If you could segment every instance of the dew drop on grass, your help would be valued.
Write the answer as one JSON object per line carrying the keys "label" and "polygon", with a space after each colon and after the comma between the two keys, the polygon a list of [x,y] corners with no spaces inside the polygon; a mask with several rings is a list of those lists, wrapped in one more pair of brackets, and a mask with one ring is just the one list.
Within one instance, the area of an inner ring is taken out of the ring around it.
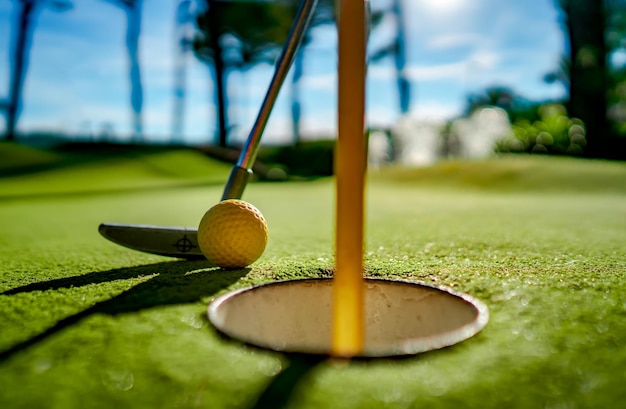
{"label": "dew drop on grass", "polygon": [[545,405],[545,409],[574,409],[577,407],[576,406],[573,402],[560,400],[557,402],[547,402]]}
{"label": "dew drop on grass", "polygon": [[536,333],[532,330],[528,328],[525,328],[523,332],[523,336],[527,341],[531,341],[535,340],[536,336]]}
{"label": "dew drop on grass", "polygon": [[439,397],[439,396],[443,396],[448,390],[448,385],[446,384],[444,380],[440,379],[436,378],[438,379],[434,379],[434,381],[429,384],[428,390],[432,396]]}
{"label": "dew drop on grass", "polygon": [[180,320],[184,323],[196,329],[201,329],[204,324],[202,320],[198,315],[193,313],[189,313],[182,316]]}
{"label": "dew drop on grass", "polygon": [[372,393],[372,398],[375,400],[388,405],[393,403],[395,407],[408,407],[410,401],[410,397],[407,397],[399,386],[391,386],[385,385],[385,387],[378,389]]}
{"label": "dew drop on grass", "polygon": [[587,394],[598,388],[603,382],[603,379],[595,374],[587,373],[583,379],[580,384],[580,390],[583,394]]}
{"label": "dew drop on grass", "polygon": [[600,321],[595,327],[596,331],[601,334],[607,333],[610,327],[609,324],[603,321]]}
{"label": "dew drop on grass", "polygon": [[131,389],[134,385],[134,376],[132,372],[127,368],[109,368],[104,370],[103,374],[101,375],[101,379],[104,386],[110,389],[114,390],[123,391],[127,391]]}
{"label": "dew drop on grass", "polygon": [[51,368],[52,364],[50,360],[51,359],[43,358],[45,359],[40,359],[34,362],[33,367],[34,372],[37,373],[42,373],[47,371]]}
{"label": "dew drop on grass", "polygon": [[257,367],[261,373],[269,377],[277,375],[282,369],[282,362],[278,359],[263,359],[258,362]]}

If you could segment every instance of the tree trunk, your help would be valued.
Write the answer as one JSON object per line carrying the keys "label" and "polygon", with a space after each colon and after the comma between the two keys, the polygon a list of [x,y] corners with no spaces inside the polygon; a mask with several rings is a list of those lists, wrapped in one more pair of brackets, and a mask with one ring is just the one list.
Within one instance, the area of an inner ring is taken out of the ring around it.
{"label": "tree trunk", "polygon": [[607,157],[612,155],[608,122],[607,117],[607,93],[609,85],[606,60],[608,51],[605,39],[606,26],[602,0],[569,0],[562,3],[567,20],[567,32],[570,42],[569,56],[571,60],[568,111],[569,115],[580,119],[585,123],[586,129],[587,146],[585,152],[588,157]]}
{"label": "tree trunk", "polygon": [[218,145],[221,147],[227,147],[228,139],[228,133],[227,104],[228,106],[226,91],[226,68],[221,55],[221,47],[217,46],[216,51],[219,51],[219,57],[217,54],[214,60],[214,65],[216,84],[215,95],[217,104],[216,104],[218,120]]}
{"label": "tree trunk", "polygon": [[393,11],[395,15],[397,28],[396,35],[394,55],[398,90],[399,94],[399,105],[401,114],[403,115],[409,112],[410,108],[411,90],[411,85],[406,76],[405,68],[406,64],[406,43],[405,45],[406,36],[404,24],[404,14],[402,11],[402,0],[394,0],[393,5]]}
{"label": "tree trunk", "polygon": [[172,131],[171,143],[178,145],[183,144],[184,135],[185,103],[186,92],[187,62],[189,52],[191,48],[191,44],[190,26],[193,19],[190,9],[191,5],[191,0],[182,0],[177,7],[175,28],[176,49],[174,65],[174,94],[172,120]]}
{"label": "tree trunk", "polygon": [[228,129],[227,106],[228,106],[226,80],[226,67],[223,58],[223,51],[219,40],[221,36],[218,29],[220,16],[216,11],[216,7],[210,4],[215,0],[209,0],[208,19],[208,24],[210,47],[213,51],[213,57],[215,80],[215,96],[218,125],[218,146],[223,147],[227,147],[228,137]]}
{"label": "tree trunk", "polygon": [[128,51],[129,61],[129,74],[131,89],[131,100],[133,133],[133,140],[136,142],[143,140],[143,122],[142,118],[143,98],[143,93],[139,60],[138,55],[139,39],[141,27],[141,0],[136,0],[134,3],[126,8],[127,18],[126,45]]}
{"label": "tree trunk", "polygon": [[21,2],[22,6],[19,16],[19,25],[17,26],[11,75],[10,92],[6,108],[7,123],[6,140],[16,140],[16,129],[19,116],[21,110],[22,88],[28,63],[28,52],[30,48],[30,41],[32,14],[35,8],[35,0],[24,0]]}
{"label": "tree trunk", "polygon": [[295,146],[299,145],[300,141],[301,104],[300,81],[303,75],[304,47],[295,54],[291,90],[291,103],[292,125],[293,140]]}

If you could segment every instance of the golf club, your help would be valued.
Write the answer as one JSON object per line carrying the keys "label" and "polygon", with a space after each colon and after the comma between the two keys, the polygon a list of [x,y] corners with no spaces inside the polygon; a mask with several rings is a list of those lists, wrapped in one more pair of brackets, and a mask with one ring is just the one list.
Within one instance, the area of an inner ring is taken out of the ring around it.
{"label": "golf club", "polygon": [[[283,82],[286,77],[310,20],[318,0],[302,0],[282,50],[275,67],[275,71],[256,119],[237,161],[231,171],[223,192],[222,200],[231,199],[240,199],[250,178],[263,133]],[[112,242],[134,250],[165,256],[189,259],[200,259],[205,258],[197,245],[197,228],[171,227],[135,224],[101,223],[98,229],[101,235]]]}

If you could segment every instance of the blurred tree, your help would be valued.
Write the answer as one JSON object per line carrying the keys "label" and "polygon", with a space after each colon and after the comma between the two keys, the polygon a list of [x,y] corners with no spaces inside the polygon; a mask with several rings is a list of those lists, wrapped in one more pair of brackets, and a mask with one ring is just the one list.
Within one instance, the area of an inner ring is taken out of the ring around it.
{"label": "blurred tree", "polygon": [[606,0],[607,26],[606,38],[609,51],[609,77],[610,85],[608,98],[609,112],[609,118],[612,123],[614,131],[624,139],[626,136],[626,0]]}
{"label": "blurred tree", "polygon": [[131,100],[133,136],[133,140],[140,141],[143,139],[143,121],[142,117],[143,99],[143,90],[141,76],[140,65],[138,56],[139,40],[141,29],[141,14],[142,0],[107,0],[123,8],[126,15],[127,23],[125,42],[128,54],[129,72],[131,91]]}
{"label": "blurred tree", "polygon": [[6,140],[14,140],[16,137],[15,133],[22,103],[22,89],[28,67],[28,59],[34,27],[34,15],[39,6],[48,5],[55,11],[66,11],[73,7],[71,2],[63,0],[17,0],[18,5],[17,18],[13,28],[13,37],[11,63],[11,73],[8,99],[2,104],[2,108],[6,111]]}
{"label": "blurred tree", "polygon": [[[301,137],[301,128],[300,126],[302,113],[301,92],[301,81],[304,75],[304,65],[306,49],[312,40],[311,35],[311,30],[316,27],[322,25],[333,24],[335,20],[334,0],[319,0],[309,24],[299,49],[296,54],[293,64],[293,71],[291,81],[291,90],[290,94],[291,104],[292,126],[292,132],[294,140],[294,145],[299,145]],[[291,0],[294,14],[301,0]]]}
{"label": "blurred tree", "polygon": [[494,106],[502,108],[508,113],[512,110],[513,101],[517,97],[511,88],[504,86],[491,86],[479,93],[470,94],[467,99],[468,105],[466,109],[466,114],[470,114],[477,109],[486,106]]}
{"label": "blurred tree", "polygon": [[176,8],[175,19],[175,38],[174,75],[174,98],[172,118],[172,143],[181,144],[183,139],[183,131],[185,112],[186,70],[187,58],[192,48],[194,31],[193,24],[196,11],[194,8],[195,4],[190,0],[181,0]]}
{"label": "blurred tree", "polygon": [[292,133],[294,145],[299,145],[301,140],[301,119],[302,113],[301,90],[301,81],[303,77],[304,67],[305,46],[308,42],[306,38],[302,42],[300,50],[296,53],[293,64],[293,72],[292,76],[290,97],[291,101]]}
{"label": "blurred tree", "polygon": [[[298,145],[300,141],[301,100],[300,82],[304,75],[304,59],[306,48],[311,42],[310,30],[316,27],[335,23],[335,0],[319,0],[303,41],[294,61],[291,90],[291,107],[294,145]],[[392,7],[391,10],[380,10],[370,11],[369,27],[377,27],[387,13],[393,12],[399,20],[398,36],[392,45],[383,47],[375,52],[374,56],[369,57],[369,61],[377,61],[391,55],[395,56],[396,65],[401,67],[398,71],[398,77],[404,77],[404,67],[405,61],[404,46],[396,47],[397,42],[403,44],[404,36],[404,31],[402,27],[401,12],[399,8]],[[400,105],[403,113],[408,112],[410,89],[408,81],[399,80],[400,98]],[[295,8],[301,0],[292,0]],[[394,0],[394,4],[399,7],[401,0]]]}
{"label": "blurred tree", "polygon": [[198,15],[196,20],[198,31],[193,44],[194,53],[201,61],[212,65],[215,82],[215,101],[218,123],[218,144],[223,147],[227,146],[229,127],[227,115],[228,103],[227,86],[228,72],[233,69],[243,69],[262,62],[273,62],[279,52],[280,46],[285,40],[295,13],[287,0],[277,1],[273,3],[250,0],[237,1],[217,0],[206,0],[207,9]]}
{"label": "blurred tree", "polygon": [[399,102],[399,108],[401,115],[405,115],[410,111],[411,91],[411,84],[406,72],[406,37],[404,5],[404,0],[392,0],[391,7],[387,10],[381,10],[372,13],[371,20],[371,25],[375,27],[386,14],[392,15],[395,25],[395,35],[392,41],[388,44],[374,51],[368,59],[372,62],[376,62],[392,55],[394,61]]}
{"label": "blurred tree", "polygon": [[539,118],[538,111],[541,102],[533,102],[522,96],[512,89],[506,86],[490,86],[480,92],[474,93],[467,96],[467,103],[465,113],[468,116],[478,109],[488,106],[493,106],[501,108],[507,113],[509,120],[513,123],[519,120],[524,119],[530,121],[534,121]]}
{"label": "blurred tree", "polygon": [[608,107],[608,96],[612,85],[607,60],[612,48],[618,43],[623,47],[623,25],[623,18],[615,19],[612,13],[625,11],[624,0],[558,0],[557,4],[563,12],[563,26],[569,45],[566,55],[557,71],[548,75],[546,79],[550,81],[560,80],[568,90],[569,98],[566,104],[569,115],[582,119],[587,129],[587,140],[586,155],[592,157],[615,157],[619,155],[626,156],[626,152],[620,152],[624,146],[624,138],[618,138],[613,133],[607,117]]}

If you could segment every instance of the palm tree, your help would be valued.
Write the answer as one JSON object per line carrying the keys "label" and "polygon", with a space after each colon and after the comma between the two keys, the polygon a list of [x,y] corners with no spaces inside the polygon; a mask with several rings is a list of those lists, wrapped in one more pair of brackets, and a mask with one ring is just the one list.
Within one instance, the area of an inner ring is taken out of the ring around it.
{"label": "palm tree", "polygon": [[[319,0],[304,37],[294,59],[293,66],[293,71],[291,81],[291,90],[290,94],[291,104],[292,128],[292,132],[294,140],[294,145],[299,145],[301,133],[300,124],[302,114],[301,93],[301,86],[300,82],[304,75],[304,64],[306,47],[311,43],[311,36],[310,32],[312,28],[322,25],[330,24],[334,23],[335,19],[334,0]],[[292,0],[294,9],[298,7],[300,0]]]}
{"label": "palm tree", "polygon": [[295,55],[293,63],[293,70],[290,95],[291,101],[292,130],[292,134],[294,139],[294,145],[298,145],[300,143],[301,131],[300,127],[301,115],[301,87],[300,82],[303,76],[304,58],[304,52],[305,40],[304,38],[300,49]]}
{"label": "palm tree", "polygon": [[143,101],[143,91],[140,66],[138,55],[139,44],[139,40],[141,29],[141,14],[142,0],[108,0],[122,8],[125,12],[127,20],[127,24],[125,42],[128,54],[128,58],[129,75],[131,90],[131,101],[133,138],[134,142],[143,140],[143,121],[142,117]]}
{"label": "palm tree", "polygon": [[193,5],[191,0],[181,0],[177,7],[175,21],[176,55],[174,59],[174,99],[172,123],[172,141],[179,144],[182,143],[183,134],[185,102],[186,82],[186,61],[193,42],[191,27],[193,21],[194,15]]}
{"label": "palm tree", "polygon": [[8,100],[3,103],[2,106],[6,112],[7,121],[6,140],[15,140],[15,133],[18,120],[21,109],[22,99],[22,89],[28,66],[28,58],[31,45],[33,26],[34,13],[39,6],[47,3],[54,11],[65,11],[71,8],[72,4],[68,1],[60,0],[18,0],[20,8],[18,14],[18,24],[14,26],[14,52],[11,67],[11,75],[9,89],[10,90]]}
{"label": "palm tree", "polygon": [[400,112],[404,114],[408,113],[410,109],[411,88],[409,80],[406,74],[406,35],[404,21],[404,17],[402,0],[394,0],[392,4],[392,12],[396,18],[396,37],[394,46],[394,59],[396,71],[397,83],[399,94]]}
{"label": "palm tree", "polygon": [[406,34],[404,18],[404,9],[403,0],[393,0],[390,9],[380,11],[372,16],[373,26],[387,13],[393,15],[396,26],[396,34],[392,42],[374,51],[369,58],[369,62],[374,62],[379,61],[389,56],[393,56],[394,60],[397,88],[398,86],[399,109],[401,114],[404,115],[410,111],[411,89],[411,84],[409,79],[406,74]]}
{"label": "palm tree", "polygon": [[569,100],[567,104],[568,113],[572,116],[582,119],[587,128],[587,137],[588,141],[587,152],[590,156],[604,156],[603,145],[608,136],[607,107],[608,76],[606,63],[608,50],[605,36],[606,30],[606,16],[603,0],[559,0],[558,4],[564,13],[564,27],[569,43],[569,52],[566,58],[568,70]]}
{"label": "palm tree", "polygon": [[193,45],[195,55],[202,61],[212,66],[215,83],[215,105],[217,113],[218,125],[217,141],[219,146],[227,147],[229,127],[227,115],[228,100],[227,89],[228,72],[233,69],[243,69],[259,63],[273,61],[286,37],[293,17],[293,11],[282,3],[263,3],[252,1],[241,1],[231,2],[223,0],[206,0],[208,6],[205,12],[198,15],[197,20],[198,33]]}

